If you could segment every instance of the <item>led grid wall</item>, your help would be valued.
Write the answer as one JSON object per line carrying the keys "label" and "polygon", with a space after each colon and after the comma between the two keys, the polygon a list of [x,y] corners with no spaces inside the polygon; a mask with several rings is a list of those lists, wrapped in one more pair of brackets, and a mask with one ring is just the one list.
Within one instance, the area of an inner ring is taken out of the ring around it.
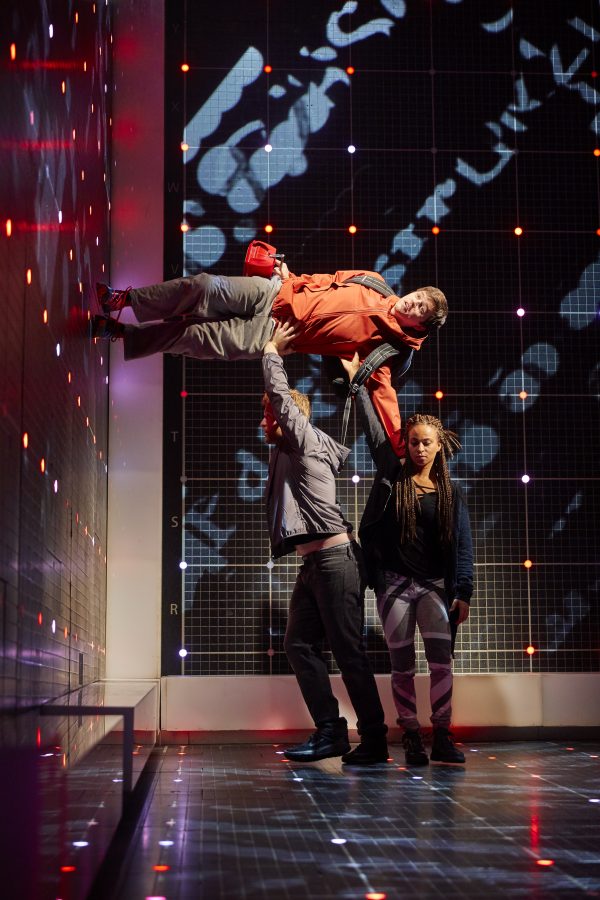
{"label": "led grid wall", "polygon": [[[475,539],[476,585],[470,622],[460,630],[455,672],[589,671],[598,669],[600,571],[596,522],[600,519],[598,301],[600,92],[596,88],[600,23],[597,6],[588,0],[566,4],[400,0],[340,3],[229,5],[227,16],[181,2],[169,3],[167,229],[166,277],[202,271],[239,275],[248,240],[262,236],[285,252],[294,273],[356,268],[379,270],[399,295],[424,284],[438,284],[450,298],[450,320],[417,356],[399,395],[401,413],[432,412],[459,433],[464,449],[451,466],[467,493]],[[168,358],[166,395],[170,434],[177,434],[165,475],[167,522],[165,568],[165,674],[249,674],[289,672],[282,648],[287,602],[298,566],[293,556],[270,567],[262,501],[268,453],[259,435],[261,372],[258,363],[210,364]],[[316,357],[286,359],[291,384],[312,394],[315,424],[338,437],[342,412]],[[373,474],[363,438],[353,425],[351,459],[339,482],[339,496],[351,520],[358,524]],[[368,596],[366,634],[377,672],[390,669],[372,598]],[[183,616],[168,614],[183,599]]]}
{"label": "led grid wall", "polygon": [[[90,338],[91,286],[108,265],[110,43],[110,9],[105,3],[74,5],[51,0],[41,3],[24,0],[18,4],[4,4],[0,13],[2,43],[0,171],[1,187],[0,263],[2,274],[2,326],[0,330],[0,432],[2,444],[0,523],[0,566],[2,707],[5,711],[32,706],[104,675],[105,637],[108,350]],[[0,742],[35,744],[35,730],[24,735],[29,717],[3,717]]]}

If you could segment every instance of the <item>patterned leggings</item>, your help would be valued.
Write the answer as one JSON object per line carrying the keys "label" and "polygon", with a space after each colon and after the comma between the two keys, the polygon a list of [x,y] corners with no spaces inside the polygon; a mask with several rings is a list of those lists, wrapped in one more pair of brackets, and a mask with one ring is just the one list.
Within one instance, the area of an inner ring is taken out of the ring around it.
{"label": "patterned leggings", "polygon": [[451,659],[451,638],[450,625],[444,599],[444,580],[419,581],[393,572],[385,571],[385,589],[377,595],[377,605],[392,663],[392,691],[400,725],[409,730],[419,729],[419,722],[417,716],[414,678],[416,667],[415,642],[415,631],[417,624],[423,640],[430,674],[431,721],[434,727],[449,727],[451,719],[452,680]]}

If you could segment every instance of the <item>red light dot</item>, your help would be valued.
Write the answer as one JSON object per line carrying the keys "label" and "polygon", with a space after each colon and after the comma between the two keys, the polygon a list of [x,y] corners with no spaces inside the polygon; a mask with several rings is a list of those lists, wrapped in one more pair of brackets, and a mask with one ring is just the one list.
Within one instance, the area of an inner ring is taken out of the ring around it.
{"label": "red light dot", "polygon": [[526,649],[527,654],[531,656],[535,654],[536,651],[534,646],[533,645],[529,645]]}
{"label": "red light dot", "polygon": [[434,226],[433,226],[431,230],[434,235],[438,235],[440,232],[440,228],[436,225]]}
{"label": "red light dot", "polygon": [[41,747],[41,728],[37,727],[36,739],[36,743],[37,747]]}
{"label": "red light dot", "polygon": [[598,77],[597,76],[597,72],[596,71],[592,71],[591,73],[591,77],[594,78]]}
{"label": "red light dot", "polygon": [[157,872],[165,872],[169,870],[170,869],[169,865],[162,864],[158,864],[153,866],[153,870]]}
{"label": "red light dot", "polygon": [[6,234],[9,238],[12,234],[12,221],[11,219],[7,219],[6,224]]}
{"label": "red light dot", "polygon": [[64,873],[71,873],[76,871],[76,867],[74,866],[69,866],[65,865],[60,867],[60,871]]}
{"label": "red light dot", "polygon": [[269,234],[273,232],[273,226],[270,224],[266,224],[264,227],[264,231]]}
{"label": "red light dot", "polygon": [[190,67],[187,63],[185,63],[181,65],[181,71],[185,73],[189,71]]}
{"label": "red light dot", "polygon": [[437,390],[434,395],[436,399],[441,400],[444,396],[443,392],[441,390]]}
{"label": "red light dot", "polygon": [[264,67],[264,72],[268,74],[270,74],[273,70],[272,71],[272,67],[270,64],[266,64]]}
{"label": "red light dot", "polygon": [[350,234],[355,234],[357,231],[357,227],[354,225],[350,225],[348,228],[348,230]]}
{"label": "red light dot", "polygon": [[529,569],[530,568],[531,568],[533,564],[531,560],[527,559],[526,559],[523,564],[525,568]]}
{"label": "red light dot", "polygon": [[346,67],[346,71],[348,75],[352,75],[355,73],[355,69],[354,67],[350,65],[351,66]]}
{"label": "red light dot", "polygon": [[180,393],[180,395],[183,399],[184,398],[188,396],[188,392],[184,390],[183,389]]}
{"label": "red light dot", "polygon": [[523,230],[521,227],[517,226],[516,228],[515,226],[514,232],[516,236],[520,236],[523,234]]}
{"label": "red light dot", "polygon": [[43,616],[41,612],[39,614],[38,612],[37,622],[38,620],[38,625],[40,625],[41,627],[43,620]]}
{"label": "red light dot", "polygon": [[25,432],[22,438],[22,442],[23,448],[27,449],[28,447],[29,441],[29,437],[27,432]]}
{"label": "red light dot", "polygon": [[554,860],[548,859],[539,859],[535,861],[537,865],[546,867],[554,865]]}

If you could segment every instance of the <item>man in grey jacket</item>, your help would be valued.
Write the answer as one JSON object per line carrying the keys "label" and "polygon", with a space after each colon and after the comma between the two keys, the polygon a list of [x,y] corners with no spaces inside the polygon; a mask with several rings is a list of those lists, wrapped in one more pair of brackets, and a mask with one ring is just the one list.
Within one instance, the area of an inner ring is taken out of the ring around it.
{"label": "man in grey jacket", "polygon": [[[335,477],[350,451],[309,423],[310,403],[305,395],[290,390],[282,359],[296,333],[292,325],[279,323],[263,351],[264,394],[262,428],[268,443],[272,445],[266,493],[266,506],[273,558],[277,558],[294,550],[303,558],[291,599],[284,648],[317,729],[304,743],[285,749],[286,758],[296,761],[312,761],[340,755],[346,764],[368,765],[386,761],[388,753],[384,715],[372,669],[363,642],[365,578],[360,547],[351,537],[352,525],[347,522],[336,499]],[[333,653],[357,716],[361,743],[351,751],[346,720],[339,716],[339,704],[333,693],[321,646],[326,639]]]}

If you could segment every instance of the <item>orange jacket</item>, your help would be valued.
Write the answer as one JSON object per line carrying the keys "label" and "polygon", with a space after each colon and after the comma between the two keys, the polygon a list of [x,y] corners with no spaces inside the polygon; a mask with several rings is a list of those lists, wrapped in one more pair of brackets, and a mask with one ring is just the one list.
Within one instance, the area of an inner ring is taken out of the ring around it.
{"label": "orange jacket", "polygon": [[[361,361],[382,342],[402,342],[412,349],[418,350],[426,335],[415,337],[404,332],[393,314],[392,309],[398,298],[394,296],[385,297],[361,284],[342,285],[344,281],[353,276],[369,274],[383,280],[379,273],[356,270],[338,272],[334,274],[292,275],[284,282],[273,306],[273,316],[279,320],[296,320],[302,323],[301,333],[294,341],[294,349],[299,352],[334,356],[351,360],[357,351]],[[371,376],[366,385],[381,422],[397,455],[404,456],[404,448],[400,430],[401,422],[396,391],[391,382],[391,370],[389,365],[383,365]]]}

